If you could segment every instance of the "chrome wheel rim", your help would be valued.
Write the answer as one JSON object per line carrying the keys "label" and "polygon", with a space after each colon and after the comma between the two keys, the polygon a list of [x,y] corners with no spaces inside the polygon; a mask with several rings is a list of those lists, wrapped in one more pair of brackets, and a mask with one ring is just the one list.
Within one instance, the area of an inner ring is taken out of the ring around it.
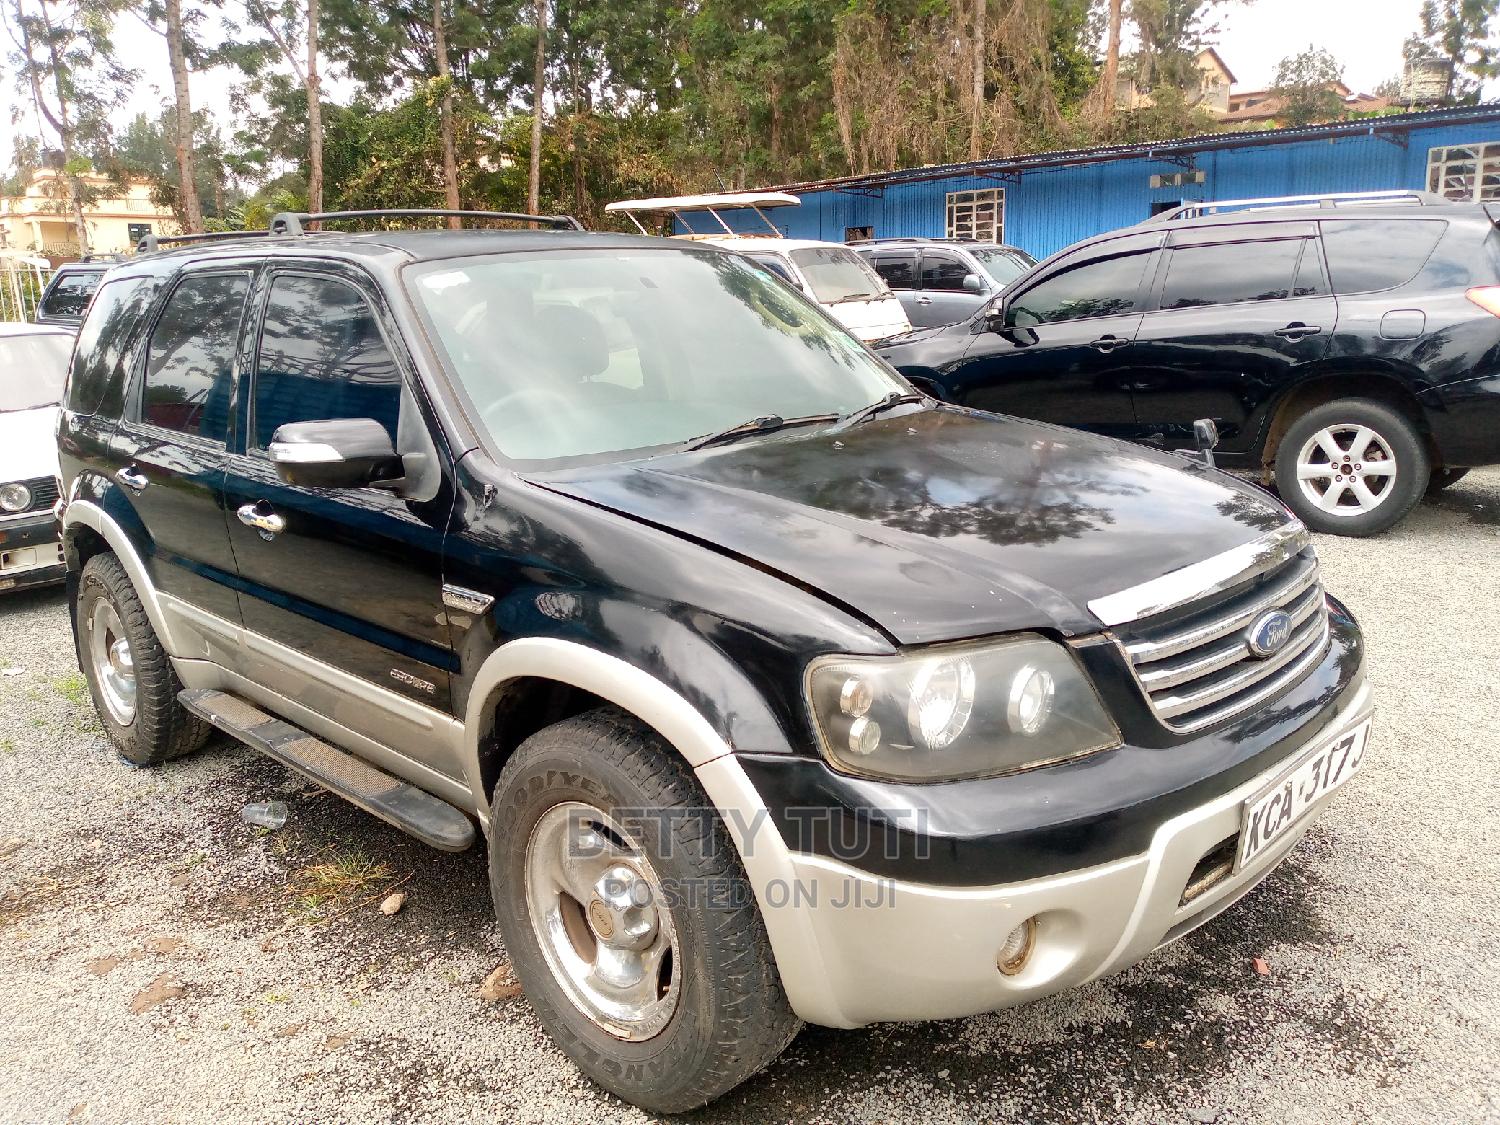
{"label": "chrome wheel rim", "polygon": [[117,611],[110,602],[101,598],[95,605],[90,619],[89,644],[90,657],[103,701],[111,717],[121,726],[129,726],[136,713],[137,683],[133,663],[133,655]]}
{"label": "chrome wheel rim", "polygon": [[1398,466],[1393,450],[1385,438],[1370,427],[1356,424],[1338,424],[1316,431],[1302,446],[1297,459],[1298,484],[1305,499],[1324,513],[1339,517],[1353,517],[1371,512],[1387,501],[1394,492],[1398,474]]}
{"label": "chrome wheel rim", "polygon": [[544,957],[560,987],[579,1010],[607,1033],[626,1041],[649,1040],[666,1026],[676,1009],[680,993],[675,930],[658,878],[641,849],[603,811],[583,802],[566,802],[549,809],[533,827],[526,849],[525,871],[527,910]]}

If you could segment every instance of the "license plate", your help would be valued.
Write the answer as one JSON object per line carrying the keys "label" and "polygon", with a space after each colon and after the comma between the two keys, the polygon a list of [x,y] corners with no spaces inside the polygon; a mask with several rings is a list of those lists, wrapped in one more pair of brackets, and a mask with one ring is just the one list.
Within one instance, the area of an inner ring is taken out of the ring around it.
{"label": "license plate", "polygon": [[1361,767],[1372,722],[1368,718],[1304,758],[1268,788],[1245,802],[1242,815],[1242,827],[1235,871],[1252,861],[1297,824],[1320,798],[1345,784]]}

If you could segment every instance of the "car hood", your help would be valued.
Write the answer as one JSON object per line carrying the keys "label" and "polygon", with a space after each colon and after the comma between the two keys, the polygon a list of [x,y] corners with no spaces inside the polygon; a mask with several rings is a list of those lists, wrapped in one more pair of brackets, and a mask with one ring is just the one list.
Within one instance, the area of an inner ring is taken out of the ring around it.
{"label": "car hood", "polygon": [[910,323],[898,299],[891,297],[875,300],[856,300],[823,305],[825,309],[854,335],[864,341],[873,341],[909,331]]}
{"label": "car hood", "polygon": [[58,407],[50,406],[29,410],[0,412],[0,483],[59,475],[59,465],[55,434],[58,415]]}
{"label": "car hood", "polygon": [[1287,512],[1262,492],[1217,471],[1186,467],[1180,458],[1076,431],[943,407],[886,415],[843,432],[791,431],[780,437],[703,451],[531,476],[533,484],[656,525],[785,576],[864,616],[900,644],[919,644],[1028,628],[1052,628],[1070,636],[1099,630],[1087,603],[1246,543],[1289,521]]}

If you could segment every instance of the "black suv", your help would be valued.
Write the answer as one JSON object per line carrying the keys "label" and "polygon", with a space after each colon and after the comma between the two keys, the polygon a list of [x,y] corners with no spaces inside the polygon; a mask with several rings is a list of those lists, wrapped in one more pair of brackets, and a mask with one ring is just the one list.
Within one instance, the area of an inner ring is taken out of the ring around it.
{"label": "black suv", "polygon": [[39,299],[34,319],[38,323],[76,330],[82,321],[89,302],[105,272],[120,258],[116,255],[101,255],[59,267]]}
{"label": "black suv", "polygon": [[589,1076],[638,1106],[681,1111],[725,1092],[775,1058],[799,1027],[960,1016],[1022,1003],[1126,967],[1223,910],[1269,874],[1363,760],[1371,708],[1358,626],[1323,589],[1307,531],[1260,490],[1198,462],[1078,432],[975,413],[918,395],[814,305],[741,256],[697,243],[556,229],[301,234],[308,216],[278,216],[272,235],[145,254],[108,274],[83,325],[60,425],[65,546],[77,652],[103,727],[128,762],[151,766],[195,749],[215,726],[438,848],[460,851],[486,838],[494,900],[510,961],[544,1027]]}
{"label": "black suv", "polygon": [[1428,489],[1451,485],[1470,467],[1500,462],[1500,236],[1489,208],[1409,192],[1405,200],[1342,199],[1245,209],[1168,216],[1078,243],[1042,263],[964,324],[895,339],[878,352],[912,380],[957,404],[1075,426],[1172,448],[1192,445],[1194,420],[1212,418],[1224,440],[1219,454],[1225,466],[1262,476],[1305,523],[1317,530],[1354,535],[1377,533],[1399,521]]}
{"label": "black suv", "polygon": [[886,238],[853,242],[849,245],[870,263],[899,299],[912,325],[917,328],[939,326],[967,319],[1036,263],[1033,257],[1018,247],[972,240],[921,238]]}

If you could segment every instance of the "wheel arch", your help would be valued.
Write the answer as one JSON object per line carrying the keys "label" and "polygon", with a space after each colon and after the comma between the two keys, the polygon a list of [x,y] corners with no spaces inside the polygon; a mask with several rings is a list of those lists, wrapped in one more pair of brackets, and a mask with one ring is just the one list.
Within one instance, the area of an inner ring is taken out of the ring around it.
{"label": "wheel arch", "polygon": [[1425,410],[1419,398],[1406,381],[1393,373],[1376,370],[1356,371],[1333,371],[1316,374],[1291,386],[1275,400],[1268,411],[1259,452],[1260,469],[1267,470],[1273,465],[1283,437],[1299,416],[1314,408],[1342,398],[1357,398],[1376,402],[1394,409],[1411,422],[1420,436],[1434,465],[1442,464]]}
{"label": "wheel arch", "polygon": [[62,542],[69,575],[76,576],[90,558],[105,551],[112,552],[119,559],[144,607],[153,629],[169,656],[178,656],[180,651],[140,554],[123,528],[101,507],[90,500],[72,499],[67,503],[62,516]]}

